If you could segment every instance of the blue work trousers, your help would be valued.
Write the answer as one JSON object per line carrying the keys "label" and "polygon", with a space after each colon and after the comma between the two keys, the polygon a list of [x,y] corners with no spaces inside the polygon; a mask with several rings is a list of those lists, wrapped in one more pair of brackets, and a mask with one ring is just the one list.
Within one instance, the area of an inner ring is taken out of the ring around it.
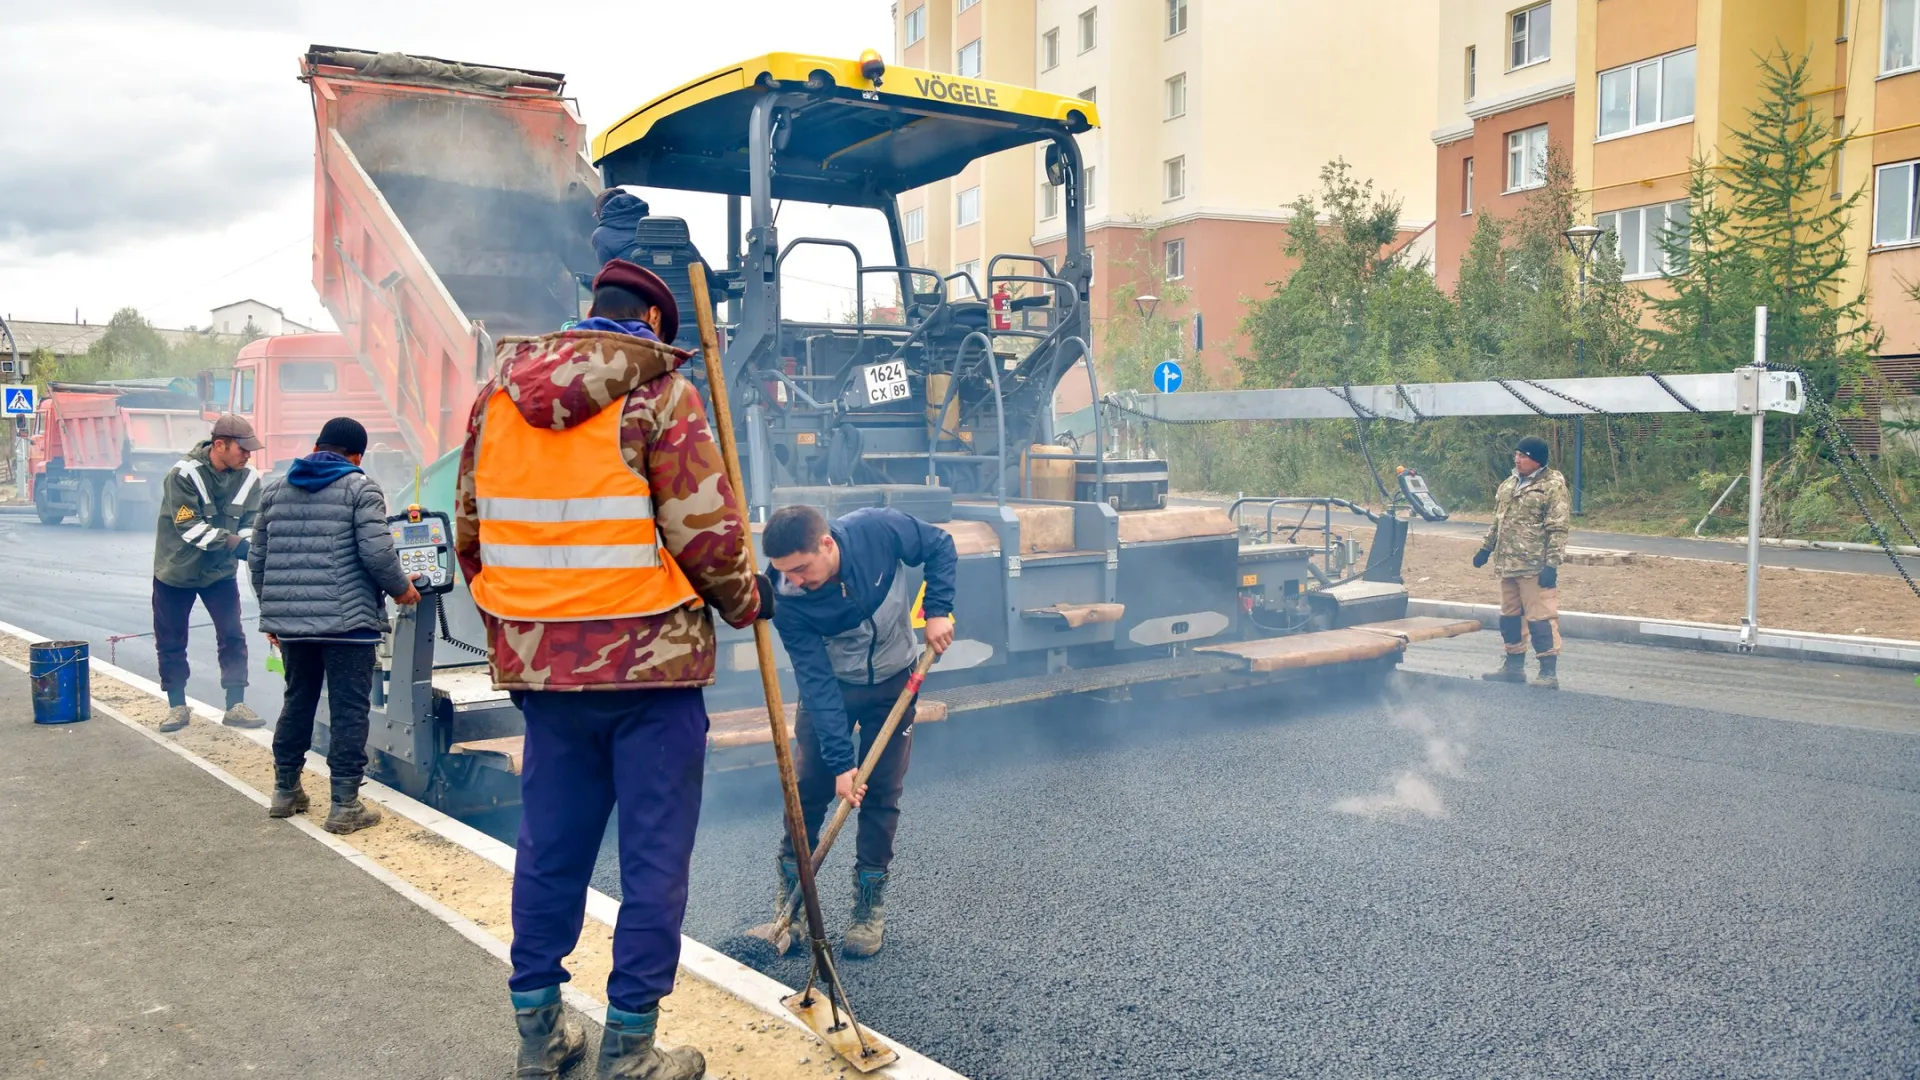
{"label": "blue work trousers", "polygon": [[701,802],[707,720],[702,692],[696,688],[622,691],[530,692],[520,695],[526,728],[521,784],[523,808],[512,897],[511,991],[528,992],[557,986],[571,978],[561,962],[576,946],[582,926],[587,892],[610,814],[617,807],[622,900],[613,938],[613,970],[608,986],[608,1003],[621,1010],[645,1013],[672,990],[680,952],[680,933],[688,896],[689,869]]}

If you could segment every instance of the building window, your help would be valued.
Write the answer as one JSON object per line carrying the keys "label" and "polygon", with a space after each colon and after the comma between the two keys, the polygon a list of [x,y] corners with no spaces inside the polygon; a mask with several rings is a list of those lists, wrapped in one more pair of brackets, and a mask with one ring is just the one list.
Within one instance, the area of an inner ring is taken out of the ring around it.
{"label": "building window", "polygon": [[975,298],[984,298],[981,292],[982,283],[980,279],[981,264],[979,260],[970,260],[956,265],[956,273],[966,275],[955,282],[959,288],[969,290]]}
{"label": "building window", "polygon": [[962,77],[978,77],[981,73],[981,41],[977,39],[960,48],[957,56],[956,73]]}
{"label": "building window", "polygon": [[1476,47],[1468,46],[1465,51],[1464,94],[1466,100],[1472,100],[1476,93]]}
{"label": "building window", "polygon": [[980,2],[977,0],[958,0],[956,8],[956,12],[963,12]]}
{"label": "building window", "polygon": [[1185,181],[1186,177],[1184,156],[1178,156],[1163,163],[1165,199],[1170,201],[1182,198],[1185,194]]}
{"label": "building window", "polygon": [[1691,48],[1600,73],[1599,136],[1604,137],[1691,120],[1694,112],[1696,50]]}
{"label": "building window", "polygon": [[1876,168],[1875,189],[1874,245],[1906,244],[1920,237],[1920,227],[1916,227],[1916,193],[1920,191],[1920,184],[1916,184],[1916,172],[1920,170],[1920,162],[1909,161]]}
{"label": "building window", "polygon": [[1166,79],[1166,119],[1173,119],[1185,115],[1187,108],[1187,78],[1185,72]]}
{"label": "building window", "polygon": [[925,208],[916,207],[906,211],[902,219],[902,228],[905,242],[909,244],[921,242],[925,239]]}
{"label": "building window", "polygon": [[1551,19],[1551,3],[1543,3],[1513,13],[1510,17],[1510,44],[1509,69],[1516,69],[1548,60],[1550,55]]}
{"label": "building window", "polygon": [[1079,51],[1083,53],[1091,50],[1097,46],[1097,8],[1090,8],[1079,15],[1078,19],[1079,41]]}
{"label": "building window", "polygon": [[1184,239],[1166,241],[1163,250],[1163,265],[1165,278],[1170,281],[1183,279],[1185,275],[1184,248]]}
{"label": "building window", "polygon": [[1188,27],[1188,0],[1167,0],[1167,36],[1172,37],[1185,32]]}
{"label": "building window", "polygon": [[1472,214],[1474,203],[1474,160],[1471,156],[1463,160],[1463,193],[1461,211],[1463,215]]}
{"label": "building window", "polygon": [[1041,185],[1042,196],[1041,201],[1042,207],[1041,220],[1047,220],[1056,217],[1059,212],[1059,189],[1050,183],[1043,181]]}
{"label": "building window", "polygon": [[905,33],[906,45],[910,46],[922,40],[926,34],[926,21],[927,17],[926,6],[922,4],[909,12],[905,20]]}
{"label": "building window", "polygon": [[1090,166],[1084,169],[1084,181],[1085,203],[1087,207],[1093,206],[1096,200],[1095,194],[1096,190],[1095,181],[1097,168]]}
{"label": "building window", "polygon": [[1546,181],[1548,138],[1548,125],[1539,126],[1509,133],[1507,137],[1507,171],[1506,192],[1512,192],[1542,187]]}
{"label": "building window", "polygon": [[1044,33],[1041,38],[1041,70],[1051,70],[1059,64],[1059,31],[1057,27]]}
{"label": "building window", "polygon": [[1080,99],[1088,102],[1097,104],[1096,87],[1088,87],[1082,91],[1077,95]]}
{"label": "building window", "polygon": [[1885,0],[1883,16],[1882,74],[1910,70],[1920,66],[1920,21],[1920,0]]}
{"label": "building window", "polygon": [[980,216],[980,190],[977,185],[960,191],[957,196],[956,217],[956,226],[966,226],[976,223]]}
{"label": "building window", "polygon": [[1685,243],[1690,219],[1689,203],[1683,201],[1629,209],[1596,215],[1594,225],[1614,234],[1617,254],[1622,262],[1622,279],[1642,279],[1685,270],[1687,261],[1684,249],[1676,251],[1670,259],[1662,242],[1669,235],[1677,242]]}

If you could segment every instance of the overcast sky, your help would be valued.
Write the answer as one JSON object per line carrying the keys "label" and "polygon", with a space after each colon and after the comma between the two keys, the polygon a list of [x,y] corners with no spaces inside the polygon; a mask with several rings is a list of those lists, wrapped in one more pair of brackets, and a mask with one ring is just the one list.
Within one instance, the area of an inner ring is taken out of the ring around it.
{"label": "overcast sky", "polygon": [[[306,86],[296,81],[296,60],[312,44],[419,53],[451,59],[564,72],[590,134],[662,90],[728,63],[776,50],[852,56],[869,47],[890,52],[889,0],[629,0],[592,4],[569,0],[467,0],[447,4],[402,0],[0,0],[0,313],[23,319],[105,321],[118,307],[134,305],[161,327],[206,326],[211,307],[251,296],[302,322],[331,327],[311,283],[313,115]],[[789,267],[825,285],[796,284],[788,295],[789,307],[852,309],[850,269],[827,258]],[[842,212],[832,223],[793,207],[781,218],[782,237],[857,229],[864,247],[879,239],[872,212]],[[724,260],[723,216],[655,198],[655,212],[682,212],[694,222],[696,242],[714,263]]]}

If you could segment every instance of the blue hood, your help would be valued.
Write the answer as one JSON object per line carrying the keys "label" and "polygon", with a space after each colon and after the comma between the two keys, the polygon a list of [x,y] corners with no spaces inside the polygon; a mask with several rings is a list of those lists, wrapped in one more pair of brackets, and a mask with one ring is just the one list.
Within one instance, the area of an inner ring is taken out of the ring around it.
{"label": "blue hood", "polygon": [[580,321],[568,329],[620,333],[655,342],[660,340],[648,324],[637,320],[615,320],[594,316]]}
{"label": "blue hood", "polygon": [[306,457],[296,460],[287,473],[286,482],[307,492],[317,492],[348,475],[364,471],[343,456],[330,452],[317,452]]}
{"label": "blue hood", "polygon": [[609,198],[602,208],[598,219],[600,225],[632,232],[641,220],[649,215],[649,205],[643,200],[629,193],[622,192]]}

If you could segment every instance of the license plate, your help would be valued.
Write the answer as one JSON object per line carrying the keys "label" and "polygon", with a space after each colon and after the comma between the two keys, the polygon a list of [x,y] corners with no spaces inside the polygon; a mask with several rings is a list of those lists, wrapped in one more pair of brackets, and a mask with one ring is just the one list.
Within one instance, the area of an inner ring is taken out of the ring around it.
{"label": "license plate", "polygon": [[862,370],[867,405],[879,405],[906,400],[911,396],[905,360],[896,360],[891,362],[865,366]]}

